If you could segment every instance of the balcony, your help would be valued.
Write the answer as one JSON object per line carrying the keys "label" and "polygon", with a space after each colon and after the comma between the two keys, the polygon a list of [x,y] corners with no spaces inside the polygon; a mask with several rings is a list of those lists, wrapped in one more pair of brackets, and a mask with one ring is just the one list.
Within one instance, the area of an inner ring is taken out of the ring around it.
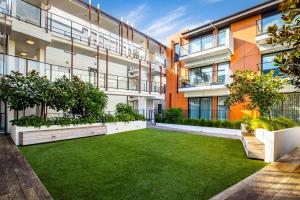
{"label": "balcony", "polygon": [[[138,78],[133,78],[115,75],[111,74],[99,73],[99,78],[97,82],[97,70],[93,68],[86,69],[88,70],[75,68],[73,70],[73,74],[81,78],[85,82],[87,82],[97,87],[97,83],[99,88],[104,91],[108,94],[115,95],[121,95],[126,96],[130,94],[132,96],[145,96],[151,98],[156,98],[156,96],[163,96],[165,91],[165,85],[160,83],[154,82],[150,82],[147,80],[143,80],[142,79],[140,83]],[[12,56],[4,54],[0,54],[0,76],[8,74],[12,71],[17,71],[23,74],[27,74],[33,70],[37,71],[42,76],[46,76],[50,81],[54,81],[58,78],[65,76],[69,78],[71,77],[71,68],[66,66],[62,66],[45,63],[40,62],[28,59],[21,58],[16,56]]]}
{"label": "balcony", "polygon": [[231,70],[217,70],[219,71],[215,71],[207,72],[195,75],[192,75],[180,77],[179,82],[179,92],[183,92],[186,98],[187,97],[212,96],[217,96],[228,95],[229,93],[228,88],[227,90],[226,85],[231,83],[232,82],[232,78],[231,77],[232,73]]}
{"label": "balcony", "polygon": [[[145,49],[142,44],[138,44],[126,39],[122,39],[118,34],[112,33],[102,28],[99,28],[93,24],[89,27],[89,22],[82,24],[51,12],[32,5],[22,0],[15,0],[10,6],[6,2],[9,0],[3,0],[0,5],[0,14],[8,16],[8,21],[12,21],[12,29],[20,35],[13,35],[16,37],[22,38],[31,36],[40,40],[47,44],[54,41],[58,44],[63,45],[69,50],[70,48],[65,46],[69,45],[72,37],[75,45],[85,50],[89,50],[95,53],[98,46],[104,52],[107,48],[112,55],[120,56],[129,61],[134,59],[137,63],[140,59],[145,66],[149,61],[155,65],[162,65],[164,69],[166,66],[165,49],[162,47],[162,51]],[[1,21],[1,26],[3,26],[3,22]],[[17,4],[14,7],[13,4]]]}
{"label": "balcony", "polygon": [[275,25],[275,24],[280,28],[282,27],[283,23],[281,19],[281,14],[277,14],[269,17],[258,20],[257,19],[256,26],[256,43],[261,53],[262,54],[266,54],[274,52],[281,51],[288,49],[288,47],[285,47],[281,45],[276,45],[268,44],[268,39],[269,41],[270,37],[268,33],[268,27]]}
{"label": "balcony", "polygon": [[232,35],[229,29],[221,31],[215,36],[212,35],[193,40],[188,43],[181,46],[180,53],[180,60],[185,61],[187,67],[203,66],[221,62],[230,61],[230,58],[234,51],[234,44]]}

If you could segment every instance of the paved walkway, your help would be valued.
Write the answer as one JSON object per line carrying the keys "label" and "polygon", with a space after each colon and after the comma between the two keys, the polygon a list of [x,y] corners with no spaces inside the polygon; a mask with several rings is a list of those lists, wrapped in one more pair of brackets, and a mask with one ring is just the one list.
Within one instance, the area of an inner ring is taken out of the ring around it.
{"label": "paved walkway", "polygon": [[187,131],[180,129],[165,127],[157,126],[153,124],[147,124],[147,128],[154,129],[170,131],[185,133],[195,134],[197,135],[210,136],[226,138],[235,139],[241,139],[241,137],[237,136],[221,134],[215,134],[202,132],[192,131]]}
{"label": "paved walkway", "polygon": [[254,199],[265,200],[300,200],[300,148],[297,148],[290,153],[281,158],[279,161],[267,166],[261,170],[226,190],[212,198],[211,200],[250,200]]}
{"label": "paved walkway", "polygon": [[0,200],[9,200],[13,199],[18,200],[48,200],[52,199],[52,198],[41,182],[37,176],[18,149],[12,142],[11,140],[6,137],[0,137]]}

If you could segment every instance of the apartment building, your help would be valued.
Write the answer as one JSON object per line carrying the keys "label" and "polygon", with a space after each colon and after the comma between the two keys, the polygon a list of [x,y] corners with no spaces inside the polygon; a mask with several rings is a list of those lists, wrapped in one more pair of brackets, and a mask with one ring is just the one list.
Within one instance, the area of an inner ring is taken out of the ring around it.
{"label": "apartment building", "polygon": [[[0,0],[0,76],[8,74],[12,71],[18,71],[25,74],[33,70],[38,71],[41,76],[46,76],[52,81],[59,77],[77,75],[83,80],[92,84],[97,87],[108,95],[108,101],[107,112],[113,112],[117,103],[128,103],[141,113],[151,115],[154,110],[164,108],[165,90],[166,47],[159,42],[134,28],[130,25],[104,12],[97,7],[92,6],[90,2],[78,0]],[[17,113],[10,110],[4,103],[0,101],[0,133],[10,132],[11,126],[10,121],[16,117]],[[38,107],[20,112],[19,116],[36,114]],[[57,111],[49,110],[50,116],[57,116]]]}
{"label": "apartment building", "polygon": [[[247,110],[243,104],[228,107],[224,103],[230,91],[225,87],[232,82],[231,75],[236,71],[246,70],[258,71],[264,74],[274,69],[276,76],[285,77],[274,64],[273,60],[276,54],[285,51],[289,50],[285,47],[266,44],[268,39],[267,28],[271,25],[277,24],[280,28],[283,23],[281,19],[281,14],[278,8],[280,0],[271,0],[212,22],[194,29],[181,32],[169,38],[168,43],[169,47],[168,56],[171,60],[171,62],[167,69],[166,108],[181,108],[186,111],[186,116],[193,119],[224,120],[239,120],[246,114],[255,115]],[[300,93],[291,85],[286,85],[282,92],[288,96],[288,100],[283,102],[274,109],[274,115],[281,115],[298,120],[300,119]]]}

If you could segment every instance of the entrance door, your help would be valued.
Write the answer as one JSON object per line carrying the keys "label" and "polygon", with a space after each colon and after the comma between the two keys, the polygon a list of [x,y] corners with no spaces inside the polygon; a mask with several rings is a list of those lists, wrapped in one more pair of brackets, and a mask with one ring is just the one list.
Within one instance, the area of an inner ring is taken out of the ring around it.
{"label": "entrance door", "polygon": [[4,103],[2,102],[0,102],[0,135],[3,134],[7,133],[6,132],[6,109],[5,109],[6,107]]}

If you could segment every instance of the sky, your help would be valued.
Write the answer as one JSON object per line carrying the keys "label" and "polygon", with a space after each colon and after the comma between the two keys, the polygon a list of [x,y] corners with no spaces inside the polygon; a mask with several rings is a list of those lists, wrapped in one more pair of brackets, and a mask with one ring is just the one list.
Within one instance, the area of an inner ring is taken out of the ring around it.
{"label": "sky", "polygon": [[164,43],[165,44],[168,36],[188,28],[190,29],[234,13],[257,4],[264,2],[266,0],[92,0],[92,4],[96,5],[99,3],[102,10],[119,19],[122,17],[124,22],[129,21],[129,24],[133,24],[135,28],[149,35],[155,39]]}

